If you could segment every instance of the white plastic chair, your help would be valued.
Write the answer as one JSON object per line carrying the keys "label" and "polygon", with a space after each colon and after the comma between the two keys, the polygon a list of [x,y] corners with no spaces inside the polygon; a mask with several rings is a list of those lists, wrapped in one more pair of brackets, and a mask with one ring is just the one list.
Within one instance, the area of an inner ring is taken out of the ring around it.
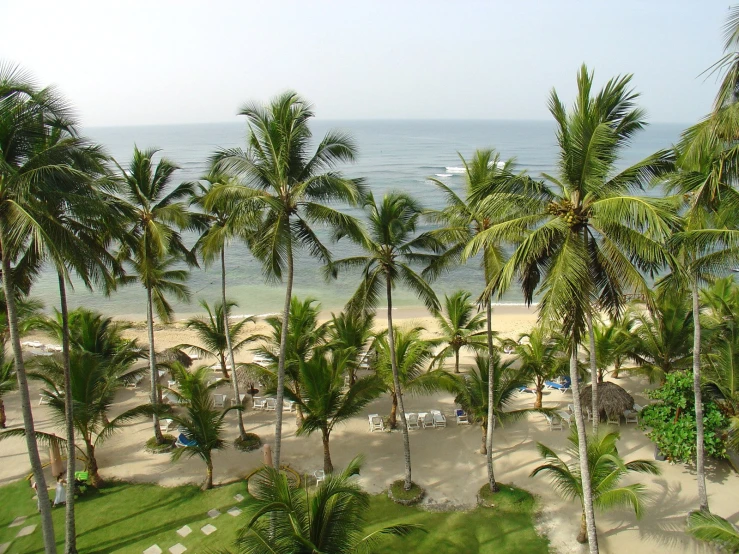
{"label": "white plastic chair", "polygon": [[39,406],[44,405],[49,405],[50,401],[50,397],[48,395],[44,394],[40,394],[39,397]]}
{"label": "white plastic chair", "polygon": [[384,431],[384,422],[382,418],[377,414],[371,414],[368,416],[369,424],[369,428],[370,432],[379,431]]}
{"label": "white plastic chair", "polygon": [[317,486],[320,482],[325,481],[326,476],[324,470],[320,469],[315,471],[314,470],[313,474],[316,480],[316,484]]}
{"label": "white plastic chair", "polygon": [[261,397],[254,397],[253,400],[253,409],[258,410],[262,410],[266,409],[266,404],[267,400],[265,398]]}
{"label": "white plastic chair", "polygon": [[464,410],[460,409],[456,409],[455,411],[456,421],[458,425],[461,424],[468,424],[470,423],[468,417],[468,416]]}
{"label": "white plastic chair", "polygon": [[239,393],[238,401],[234,398],[230,400],[230,405],[232,406],[241,405],[243,406],[245,400],[248,394],[244,393]]}
{"label": "white plastic chair", "polygon": [[227,397],[226,395],[222,394],[215,394],[213,395],[214,401],[214,407],[219,408],[224,408],[226,403]]}
{"label": "white plastic chair", "polygon": [[277,402],[276,399],[272,398],[268,398],[267,397],[266,402],[264,409],[267,411],[276,411],[277,406]]}
{"label": "white plastic chair", "polygon": [[636,411],[632,410],[626,410],[623,414],[625,419],[625,423],[627,424],[629,423],[633,423],[638,424],[638,414]]}
{"label": "white plastic chair", "polygon": [[433,424],[435,428],[445,428],[446,426],[446,419],[444,415],[440,412],[436,411],[438,412],[432,414],[432,418]]}
{"label": "white plastic chair", "polygon": [[607,424],[616,425],[616,426],[620,426],[620,415],[615,414],[613,415],[607,414]]}
{"label": "white plastic chair", "polygon": [[563,430],[562,419],[558,415],[554,414],[544,414],[547,421],[550,431],[557,430]]}
{"label": "white plastic chair", "polygon": [[289,412],[293,412],[297,411],[297,407],[295,401],[289,400],[283,400],[283,409],[287,409]]}
{"label": "white plastic chair", "polygon": [[434,416],[429,413],[419,413],[419,421],[424,429],[430,427],[434,427]]}
{"label": "white plastic chair", "polygon": [[414,429],[420,429],[419,422],[418,413],[408,413],[406,415],[407,427],[409,430]]}

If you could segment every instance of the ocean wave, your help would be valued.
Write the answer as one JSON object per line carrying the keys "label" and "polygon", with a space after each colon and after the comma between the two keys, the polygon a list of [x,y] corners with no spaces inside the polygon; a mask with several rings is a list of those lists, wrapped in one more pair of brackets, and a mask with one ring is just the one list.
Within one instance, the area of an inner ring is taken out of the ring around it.
{"label": "ocean wave", "polygon": [[[456,174],[461,174],[465,173],[465,167],[457,166],[453,166],[449,167],[445,167],[447,173]],[[500,168],[504,167],[504,162],[497,162],[497,167]],[[494,162],[490,161],[488,165],[491,167]]]}
{"label": "ocean wave", "polygon": [[434,175],[440,178],[447,178],[452,176],[452,174],[450,173],[438,173]]}

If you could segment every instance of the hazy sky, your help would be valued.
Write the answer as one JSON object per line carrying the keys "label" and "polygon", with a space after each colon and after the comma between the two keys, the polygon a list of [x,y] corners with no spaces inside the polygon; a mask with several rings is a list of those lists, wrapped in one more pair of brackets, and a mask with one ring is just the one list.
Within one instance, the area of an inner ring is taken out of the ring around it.
{"label": "hazy sky", "polygon": [[20,64],[33,72],[41,83],[56,83],[77,108],[85,126],[237,121],[236,112],[245,101],[263,101],[288,88],[294,89],[314,103],[318,117],[336,119],[424,118],[495,119],[548,119],[547,98],[552,86],[569,102],[573,96],[576,72],[582,61],[595,70],[598,83],[618,73],[634,73],[634,83],[652,122],[693,122],[707,112],[716,89],[715,79],[698,75],[722,55],[721,29],[730,0],[614,1],[402,1],[209,1],[38,1],[0,0],[0,59]]}

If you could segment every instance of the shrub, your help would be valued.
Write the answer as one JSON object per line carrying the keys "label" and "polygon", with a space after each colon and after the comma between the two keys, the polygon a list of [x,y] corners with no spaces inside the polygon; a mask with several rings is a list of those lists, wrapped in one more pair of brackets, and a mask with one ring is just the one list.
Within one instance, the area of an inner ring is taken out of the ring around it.
{"label": "shrub", "polygon": [[[647,435],[657,446],[661,453],[674,462],[685,462],[694,460],[696,453],[696,422],[692,371],[671,373],[667,375],[665,384],[649,393],[649,397],[662,402],[646,406],[641,413],[640,424],[642,428],[649,428]],[[729,423],[714,402],[704,396],[704,442],[706,455],[718,458],[726,458],[725,429]]]}
{"label": "shrub", "polygon": [[249,452],[258,449],[261,445],[261,441],[260,437],[256,434],[252,433],[246,433],[243,441],[240,437],[236,438],[234,442],[234,447],[238,450],[245,452]]}
{"label": "shrub", "polygon": [[170,452],[174,447],[176,439],[173,435],[169,434],[164,434],[163,437],[164,441],[160,444],[157,443],[156,437],[153,437],[147,440],[145,448],[147,452],[157,454]]}

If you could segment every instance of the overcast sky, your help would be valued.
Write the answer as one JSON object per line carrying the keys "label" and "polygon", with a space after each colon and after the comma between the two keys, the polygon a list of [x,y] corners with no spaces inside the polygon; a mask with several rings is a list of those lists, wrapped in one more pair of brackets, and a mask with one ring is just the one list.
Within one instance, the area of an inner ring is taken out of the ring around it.
{"label": "overcast sky", "polygon": [[631,73],[650,121],[692,123],[708,111],[716,88],[715,79],[698,75],[722,55],[722,25],[727,14],[728,0],[616,1],[389,1],[199,1],[34,1],[0,0],[0,59],[20,64],[34,73],[40,83],[56,83],[77,108],[84,126],[133,125],[237,121],[236,112],[245,101],[264,101],[287,88],[294,89],[314,103],[317,115],[325,119],[548,119],[547,98],[552,86],[568,101],[572,100],[577,69],[583,61],[595,71],[598,84],[619,73]]}

